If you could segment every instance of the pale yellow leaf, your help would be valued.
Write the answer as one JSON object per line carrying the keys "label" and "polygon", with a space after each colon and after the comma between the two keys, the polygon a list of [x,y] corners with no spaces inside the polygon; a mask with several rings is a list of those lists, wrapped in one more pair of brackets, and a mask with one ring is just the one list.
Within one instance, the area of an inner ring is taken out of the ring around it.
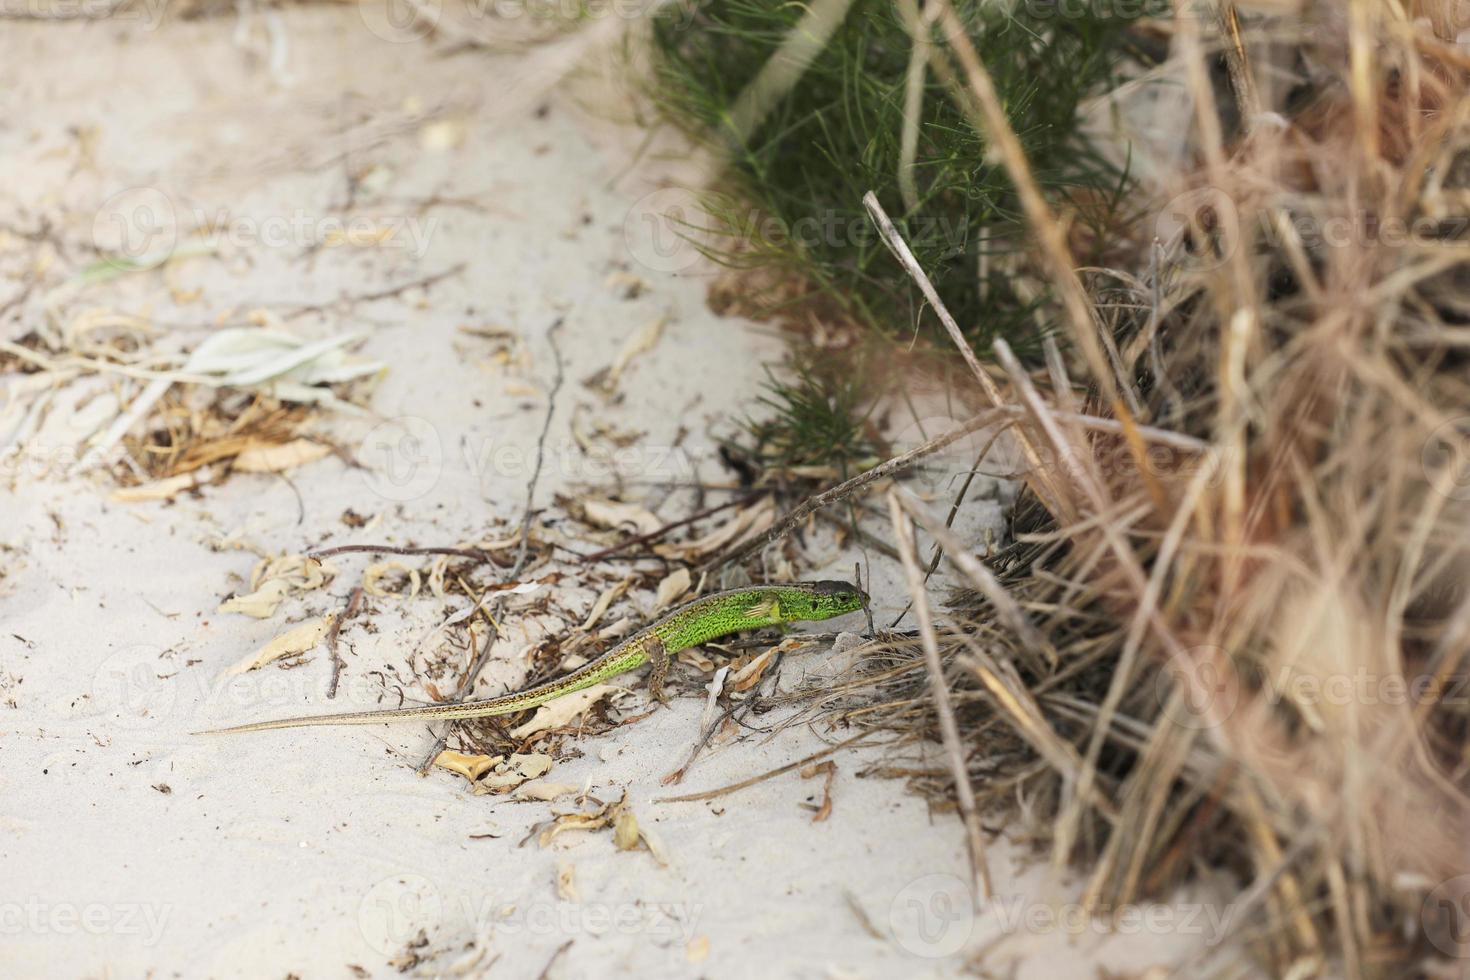
{"label": "pale yellow leaf", "polygon": [[194,488],[208,481],[207,475],[201,476],[200,470],[167,478],[137,486],[117,489],[111,495],[111,501],[122,503],[169,500],[180,493]]}
{"label": "pale yellow leaf", "polygon": [[492,756],[476,754],[466,754],[450,750],[443,750],[435,759],[434,764],[449,771],[459,774],[471,782],[475,782],[490,769],[504,761],[504,757],[499,755]]}
{"label": "pale yellow leaf", "polygon": [[307,652],[317,646],[326,636],[336,618],[333,614],[300,625],[277,636],[253,655],[243,660],[230,669],[229,673],[237,675],[256,669],[282,658]]}
{"label": "pale yellow leaf", "polygon": [[658,587],[655,602],[655,611],[662,610],[670,605],[691,588],[691,576],[688,568],[679,568],[661,581]]}
{"label": "pale yellow leaf", "polygon": [[628,576],[618,583],[608,588],[599,596],[584,622],[574,628],[576,632],[585,632],[589,630],[600,620],[612,603],[626,591],[633,581],[632,576]]}
{"label": "pale yellow leaf", "polygon": [[552,766],[552,759],[548,755],[540,753],[513,754],[493,772],[480,779],[478,784],[490,790],[508,790],[546,774]]}
{"label": "pale yellow leaf", "polygon": [[630,336],[609,369],[603,388],[609,392],[616,389],[622,373],[636,357],[653,349],[660,339],[667,321],[667,317],[662,316],[648,324],[637,333]]}
{"label": "pale yellow leaf", "polygon": [[630,526],[641,534],[649,534],[659,530],[663,525],[662,521],[650,511],[639,505],[601,498],[588,498],[582,502],[584,513],[589,522],[602,527],[611,528],[621,528]]}
{"label": "pale yellow leaf", "polygon": [[287,580],[277,578],[265,582],[254,591],[248,594],[231,598],[220,604],[219,611],[227,613],[238,613],[262,619],[271,617],[292,590]]}
{"label": "pale yellow leaf", "polygon": [[578,793],[582,787],[575,784],[558,783],[541,780],[531,780],[516,788],[512,795],[515,799],[525,801],[549,801]]}
{"label": "pale yellow leaf", "polygon": [[[394,560],[372,564],[363,573],[362,588],[367,595],[381,598],[399,596],[411,599],[418,594],[421,584],[421,577],[419,571],[400,561]],[[378,581],[393,572],[402,572],[408,575],[408,587],[406,592],[396,592],[378,585]]]}
{"label": "pale yellow leaf", "polygon": [[686,956],[688,963],[697,964],[704,962],[708,957],[711,947],[711,942],[708,936],[702,935],[690,940],[686,948]]}
{"label": "pale yellow leaf", "polygon": [[614,825],[614,843],[619,850],[628,851],[637,847],[640,839],[638,822],[631,810],[625,809],[619,812]]}
{"label": "pale yellow leaf", "polygon": [[598,684],[579,691],[572,692],[538,707],[532,718],[509,732],[512,738],[519,740],[540,732],[565,726],[574,718],[585,711],[608,694],[620,689],[612,685]]}
{"label": "pale yellow leaf", "polygon": [[321,459],[330,453],[330,447],[305,439],[296,439],[287,443],[274,445],[264,444],[251,445],[234,458],[232,468],[237,471],[263,473],[279,473]]}
{"label": "pale yellow leaf", "polygon": [[776,516],[775,502],[767,496],[749,508],[741,510],[734,518],[703,536],[690,542],[661,544],[654,547],[656,553],[665,557],[688,560],[697,559],[709,554],[725,550],[742,541],[752,538],[773,526]]}

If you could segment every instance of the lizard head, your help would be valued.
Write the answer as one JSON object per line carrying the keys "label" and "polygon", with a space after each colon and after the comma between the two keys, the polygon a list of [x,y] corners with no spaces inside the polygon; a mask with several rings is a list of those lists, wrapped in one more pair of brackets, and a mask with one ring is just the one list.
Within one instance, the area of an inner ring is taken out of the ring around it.
{"label": "lizard head", "polygon": [[865,608],[869,601],[868,595],[858,587],[843,581],[829,580],[797,584],[791,593],[782,595],[780,602],[782,618],[789,621],[804,620],[824,620]]}

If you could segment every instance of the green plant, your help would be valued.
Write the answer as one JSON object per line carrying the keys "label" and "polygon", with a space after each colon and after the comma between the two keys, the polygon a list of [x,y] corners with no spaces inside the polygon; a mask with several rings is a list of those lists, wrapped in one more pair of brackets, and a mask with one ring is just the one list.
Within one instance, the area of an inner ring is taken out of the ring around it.
{"label": "green plant", "polygon": [[[850,318],[893,335],[905,335],[920,318],[923,299],[879,240],[860,202],[871,188],[898,225],[942,298],[979,347],[1000,335],[1023,347],[1037,338],[1039,290],[1017,288],[1016,269],[1024,264],[1022,219],[1010,182],[946,84],[927,71],[918,116],[911,191],[901,190],[906,81],[915,46],[898,4],[888,0],[856,0],[803,75],[746,136],[735,131],[731,107],[804,15],[807,6],[758,0],[716,0],[661,17],[655,24],[657,100],[674,120],[730,147],[728,185],[706,199],[716,257],[733,265],[786,266],[812,279]],[[1023,4],[1012,11],[984,0],[959,0],[955,5],[988,66],[1045,191],[1080,202],[1090,224],[1107,224],[1107,212],[1121,200],[1127,177],[1102,159],[1077,132],[1078,103],[1113,79],[1124,62],[1141,58],[1130,42],[1131,20],[1100,9]]]}

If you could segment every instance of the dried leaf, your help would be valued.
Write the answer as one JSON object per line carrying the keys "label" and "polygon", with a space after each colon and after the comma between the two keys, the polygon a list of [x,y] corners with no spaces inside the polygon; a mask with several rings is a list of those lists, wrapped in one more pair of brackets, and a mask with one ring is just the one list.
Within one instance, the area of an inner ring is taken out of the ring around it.
{"label": "dried leaf", "polygon": [[540,780],[532,780],[521,785],[512,794],[515,799],[525,801],[550,801],[564,796],[575,795],[582,788],[575,784],[557,783]]}
{"label": "dried leaf", "polygon": [[219,612],[238,613],[262,619],[269,618],[274,615],[281,603],[290,595],[291,585],[283,579],[271,579],[249,594],[230,598],[220,605]]}
{"label": "dried leaf", "polygon": [[112,492],[110,499],[115,502],[126,503],[165,500],[170,500],[180,493],[194,488],[208,482],[209,474],[198,471],[181,474],[133,487],[120,488]]}
{"label": "dried leaf", "polygon": [[460,775],[473,783],[497,765],[504,761],[504,757],[499,755],[494,756],[475,754],[466,754],[450,750],[443,750],[434,760],[435,765]]}
{"label": "dried leaf", "polygon": [[[391,560],[370,565],[363,573],[362,588],[367,595],[381,598],[388,597],[415,598],[420,590],[421,578],[419,571],[400,561]],[[394,572],[402,572],[407,574],[409,580],[407,592],[397,592],[378,586],[378,580]]]}
{"label": "dried leaf", "polygon": [[731,677],[727,685],[728,689],[737,692],[743,692],[755,686],[760,680],[765,671],[773,661],[780,647],[771,647],[750,662]]}
{"label": "dried leaf", "polygon": [[232,467],[235,471],[265,473],[279,473],[321,459],[330,453],[330,447],[306,439],[299,438],[283,444],[260,443],[251,445],[235,457]]}
{"label": "dried leaf", "polygon": [[616,390],[622,373],[636,357],[653,349],[660,339],[667,320],[667,316],[662,316],[648,324],[637,333],[629,337],[608,371],[602,385],[603,389],[608,392]]}
{"label": "dried leaf", "polygon": [[618,583],[608,588],[599,596],[584,622],[575,628],[575,632],[585,632],[589,630],[600,620],[612,603],[625,592],[632,583],[634,577],[628,576]]}
{"label": "dried leaf", "polygon": [[830,815],[832,810],[832,788],[836,773],[836,765],[832,760],[822,762],[808,766],[800,770],[800,774],[803,779],[809,779],[819,775],[825,776],[822,802],[817,808],[812,820],[813,823],[825,821]]}
{"label": "dried leaf", "polygon": [[614,824],[614,844],[620,850],[626,851],[635,849],[639,845],[640,837],[638,822],[631,810],[623,809],[618,814]]}
{"label": "dried leaf", "polygon": [[742,509],[728,522],[694,541],[679,543],[667,543],[655,545],[654,551],[661,556],[681,560],[694,560],[732,547],[763,532],[773,525],[776,518],[775,502],[769,497],[764,497],[749,508]]}
{"label": "dried leaf", "polygon": [[326,636],[335,620],[335,614],[330,614],[319,619],[304,623],[279,635],[250,657],[243,660],[230,669],[229,673],[237,675],[259,668],[284,657],[308,652],[317,646]]}
{"label": "dried leaf", "polygon": [[616,529],[630,526],[641,534],[650,534],[656,532],[663,526],[663,522],[650,511],[639,505],[601,498],[587,498],[581,502],[584,515],[589,522],[601,527]]}
{"label": "dried leaf", "polygon": [[611,685],[600,684],[570,693],[538,707],[532,718],[509,732],[512,738],[519,740],[540,732],[564,726],[605,696],[620,689]]}
{"label": "dried leaf", "polygon": [[663,610],[690,589],[691,585],[691,576],[688,568],[680,568],[661,581],[658,587],[655,602],[655,611]]}
{"label": "dried leaf", "polygon": [[551,756],[540,753],[531,754],[513,754],[498,767],[496,771],[480,779],[478,785],[488,790],[508,790],[513,789],[530,780],[545,775],[552,766]]}
{"label": "dried leaf", "polygon": [[540,846],[545,848],[558,836],[564,832],[597,830],[607,826],[613,819],[605,805],[601,810],[568,814],[558,816],[550,827],[539,834],[537,839]]}

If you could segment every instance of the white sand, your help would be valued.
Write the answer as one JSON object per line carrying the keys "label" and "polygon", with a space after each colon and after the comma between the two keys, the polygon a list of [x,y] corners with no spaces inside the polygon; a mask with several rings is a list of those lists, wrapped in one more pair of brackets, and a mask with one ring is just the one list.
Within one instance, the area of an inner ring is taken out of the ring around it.
{"label": "white sand", "polygon": [[[1003,907],[972,916],[960,826],[890,779],[857,777],[878,752],[839,754],[830,820],[811,822],[823,780],[786,775],[710,803],[657,803],[657,796],[719,787],[805,756],[847,731],[750,732],[705,754],[679,788],[660,786],[696,738],[703,703],[692,696],[607,736],[581,738],[546,778],[627,800],[672,859],[662,868],[648,851],[618,852],[608,831],[520,843],[532,827],[571,806],[474,795],[457,775],[412,772],[432,742],[423,725],[309,730],[204,740],[190,730],[282,714],[374,707],[412,677],[407,652],[462,601],[375,599],[341,634],[347,666],[337,701],[324,699],[330,664],[321,647],[299,668],[229,676],[228,668],[292,624],[339,610],[370,558],[338,558],[339,578],[263,621],[216,611],[247,579],[255,556],[213,544],[228,535],[276,553],[360,540],[450,544],[517,524],[553,371],[545,328],[561,316],[566,373],[537,504],[619,482],[574,447],[570,425],[600,420],[644,436],[620,468],[628,498],[659,504],[657,480],[728,479],[713,456],[712,432],[727,432],[780,345],[772,336],[706,310],[703,278],[640,266],[624,238],[625,218],[648,184],[627,176],[630,142],[595,145],[569,105],[513,86],[517,61],[475,54],[438,58],[431,43],[383,43],[348,9],[310,8],[249,22],[242,40],[234,16],[184,24],[7,25],[0,37],[0,226],[26,230],[48,215],[63,246],[32,296],[0,329],[15,340],[54,308],[61,324],[90,307],[145,315],[164,328],[160,350],[195,344],[218,319],[321,303],[327,310],[288,321],[306,337],[362,328],[361,354],[391,365],[367,419],[341,421],[336,431],[371,469],[328,458],[279,477],[242,475],[171,504],[111,504],[106,479],[64,477],[65,431],[36,441],[8,474],[16,486],[0,507],[0,968],[4,976],[386,976],[411,944],[424,974],[535,977],[568,940],[550,975],[948,976],[1006,932],[986,963],[1020,962],[1020,977],[1050,977],[1166,962],[1209,937],[1207,919],[1132,936],[1069,935],[1038,903],[1068,895],[1003,845],[991,853]],[[230,217],[214,254],[48,299],[47,291],[89,263],[95,215],[109,221],[127,188],[126,207],[165,201],[183,226],[198,212]],[[524,616],[511,605],[504,643],[478,691],[492,694],[524,677],[524,636],[565,622]],[[661,342],[630,365],[612,402],[582,384],[659,316],[669,320]],[[379,247],[309,248],[348,212],[395,221],[396,239]],[[503,326],[527,338],[528,364],[493,366],[490,343],[457,330]],[[48,249],[0,232],[0,269],[16,278]],[[332,304],[459,266],[464,270],[424,290],[350,306]],[[810,576],[850,577],[852,556],[815,537]],[[568,621],[584,615],[596,594],[568,577],[551,591]],[[462,651],[434,641],[414,664],[444,666],[443,688],[463,669]],[[897,606],[894,571],[877,557],[875,592],[888,619]],[[820,652],[788,659],[788,684],[821,664]],[[560,866],[574,867],[575,900],[557,896]],[[617,272],[645,277],[650,288],[630,299]],[[348,507],[378,521],[358,531],[339,520]],[[608,618],[648,610],[646,594]],[[904,764],[943,765],[936,749]],[[85,378],[67,396],[108,386]],[[349,212],[349,176],[364,181]],[[659,516],[682,517],[680,496]]]}

